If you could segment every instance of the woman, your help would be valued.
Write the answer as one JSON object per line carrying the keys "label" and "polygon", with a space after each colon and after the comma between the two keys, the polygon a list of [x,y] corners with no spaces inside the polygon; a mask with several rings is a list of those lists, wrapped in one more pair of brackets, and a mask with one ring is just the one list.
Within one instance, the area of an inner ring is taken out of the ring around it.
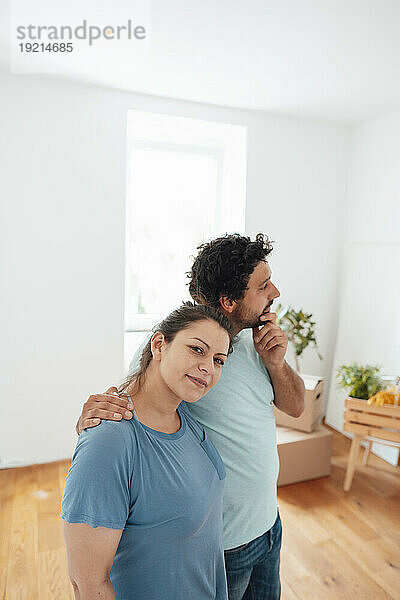
{"label": "woman", "polygon": [[103,421],[98,427],[84,431],[80,436],[67,477],[62,505],[69,572],[76,599],[131,600],[223,600],[227,599],[222,539],[222,495],[225,471],[221,458],[201,427],[190,415],[182,401],[194,402],[201,398],[219,379],[223,365],[231,349],[233,333],[230,323],[223,314],[209,307],[186,303],[171,314],[159,325],[144,349],[139,370],[120,387],[130,396],[134,407],[134,418],[123,422]]}

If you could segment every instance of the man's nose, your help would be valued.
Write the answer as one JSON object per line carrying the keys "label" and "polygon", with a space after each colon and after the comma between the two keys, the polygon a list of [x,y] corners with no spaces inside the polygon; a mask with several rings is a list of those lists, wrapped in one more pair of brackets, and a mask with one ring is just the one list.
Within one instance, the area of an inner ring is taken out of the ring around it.
{"label": "man's nose", "polygon": [[274,292],[274,298],[278,298],[280,295],[280,293],[277,287],[273,284],[272,285],[275,291]]}

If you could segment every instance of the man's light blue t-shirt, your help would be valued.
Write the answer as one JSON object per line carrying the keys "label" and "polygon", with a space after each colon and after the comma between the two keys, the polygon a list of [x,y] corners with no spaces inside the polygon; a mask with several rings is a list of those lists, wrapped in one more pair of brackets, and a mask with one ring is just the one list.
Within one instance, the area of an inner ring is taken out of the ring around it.
{"label": "man's light blue t-shirt", "polygon": [[[274,393],[268,372],[254,347],[251,328],[239,333],[232,353],[226,361],[219,381],[205,396],[195,403],[186,404],[190,412],[203,427],[222,457],[226,470],[226,479],[223,501],[224,549],[230,549],[249,542],[263,534],[273,526],[277,516],[277,495],[276,488],[279,466],[276,437],[276,426],[274,414]],[[132,359],[129,371],[136,371],[143,348],[149,337],[147,336]]]}
{"label": "man's light blue t-shirt", "polygon": [[181,424],[179,431],[171,434],[156,431],[140,423],[135,416],[128,422],[102,421],[99,426],[83,431],[80,436],[66,480],[61,517],[71,523],[85,523],[93,527],[105,527],[123,530],[110,575],[110,579],[118,600],[227,600],[227,595],[222,536],[222,500],[225,472],[223,462],[201,426],[193,419],[183,402],[178,408]]}

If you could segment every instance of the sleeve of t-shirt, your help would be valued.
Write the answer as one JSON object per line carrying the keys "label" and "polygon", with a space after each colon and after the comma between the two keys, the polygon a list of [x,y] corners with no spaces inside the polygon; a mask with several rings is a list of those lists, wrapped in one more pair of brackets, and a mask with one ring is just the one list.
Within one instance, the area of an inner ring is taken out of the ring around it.
{"label": "sleeve of t-shirt", "polygon": [[135,448],[132,426],[129,422],[116,422],[104,420],[96,427],[85,430],[80,435],[66,480],[61,510],[61,517],[70,523],[85,523],[93,527],[101,526],[113,529],[124,529],[131,506],[131,495],[130,491],[133,472]]}

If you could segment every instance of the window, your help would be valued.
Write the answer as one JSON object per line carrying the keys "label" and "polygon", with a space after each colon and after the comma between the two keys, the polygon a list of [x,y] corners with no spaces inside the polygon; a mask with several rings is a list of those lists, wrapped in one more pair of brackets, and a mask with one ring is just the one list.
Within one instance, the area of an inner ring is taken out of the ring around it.
{"label": "window", "polygon": [[204,241],[225,233],[234,231],[243,232],[245,223],[246,152],[246,128],[239,126],[142,112],[128,111],[128,129],[126,275],[125,327],[127,333],[125,350],[128,362],[144,331],[149,330],[163,317],[184,300],[189,298],[186,273],[190,268],[197,246]]}

